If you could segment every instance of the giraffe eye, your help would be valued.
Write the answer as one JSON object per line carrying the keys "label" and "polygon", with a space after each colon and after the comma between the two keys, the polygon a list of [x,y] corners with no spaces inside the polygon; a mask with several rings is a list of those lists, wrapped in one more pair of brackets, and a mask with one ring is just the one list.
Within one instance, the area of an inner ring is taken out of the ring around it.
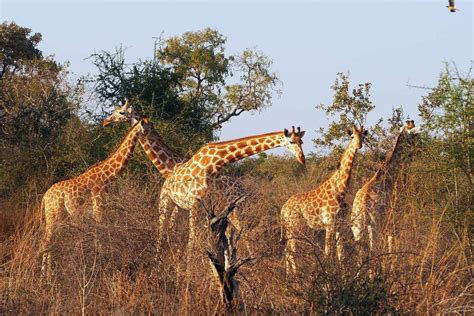
{"label": "giraffe eye", "polygon": [[289,141],[290,144],[294,144],[295,142],[292,140]]}
{"label": "giraffe eye", "polygon": [[125,113],[126,112],[122,111],[118,113],[121,115],[124,115]]}

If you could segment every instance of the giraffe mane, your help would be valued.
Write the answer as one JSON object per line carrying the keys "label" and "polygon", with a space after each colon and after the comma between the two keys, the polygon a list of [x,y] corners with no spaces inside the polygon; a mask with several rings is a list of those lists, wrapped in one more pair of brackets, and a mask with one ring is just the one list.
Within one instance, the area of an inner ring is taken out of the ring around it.
{"label": "giraffe mane", "polygon": [[237,142],[243,141],[255,138],[262,137],[277,135],[284,133],[280,131],[278,132],[273,132],[257,135],[249,136],[241,138],[231,140],[227,141],[218,142],[208,143],[207,146],[214,146],[230,144]]}

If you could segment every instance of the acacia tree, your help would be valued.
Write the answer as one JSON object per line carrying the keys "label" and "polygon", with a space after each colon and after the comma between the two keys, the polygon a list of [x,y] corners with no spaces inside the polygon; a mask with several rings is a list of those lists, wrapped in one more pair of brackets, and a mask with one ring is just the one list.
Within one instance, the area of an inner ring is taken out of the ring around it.
{"label": "acacia tree", "polygon": [[191,32],[159,41],[154,59],[141,61],[131,64],[125,62],[125,50],[121,47],[112,53],[104,51],[91,55],[92,61],[98,70],[99,74],[89,79],[94,83],[96,92],[106,112],[126,97],[131,98],[135,105],[161,125],[165,139],[188,149],[192,149],[213,138],[215,130],[220,128],[222,124],[246,111],[260,110],[269,105],[274,92],[279,92],[278,87],[279,81],[277,75],[270,70],[272,61],[262,53],[248,49],[237,55],[227,55],[225,51],[226,38],[215,30],[208,28],[201,31]]}
{"label": "acacia tree", "polygon": [[[278,83],[278,77],[269,70],[272,63],[270,59],[260,52],[249,49],[244,50],[240,55],[225,56],[225,46],[226,40],[221,34],[207,27],[205,30],[196,32],[186,32],[181,36],[173,37],[162,42],[156,54],[159,61],[177,75],[179,83],[179,92],[182,98],[194,106],[205,109],[203,119],[211,123],[211,128],[219,128],[222,124],[246,111],[259,110],[270,104],[272,93]],[[238,83],[230,84],[226,83],[230,78]]]}
{"label": "acacia tree", "polygon": [[[367,116],[375,107],[370,98],[371,83],[369,82],[359,84],[354,88],[350,88],[349,74],[345,73],[338,73],[338,76],[331,88],[334,92],[332,103],[327,105],[323,104],[315,106],[319,110],[323,110],[327,116],[336,117],[336,119],[332,121],[327,129],[321,127],[318,132],[320,136],[314,140],[315,144],[327,148],[339,148],[340,141],[347,138],[346,130],[353,124],[361,125],[365,125],[367,120]],[[379,118],[376,124],[370,127],[372,132],[366,137],[366,143],[373,143],[386,133],[381,124],[383,119]],[[394,125],[400,124],[403,114],[402,109],[394,110],[394,114],[390,123]]]}

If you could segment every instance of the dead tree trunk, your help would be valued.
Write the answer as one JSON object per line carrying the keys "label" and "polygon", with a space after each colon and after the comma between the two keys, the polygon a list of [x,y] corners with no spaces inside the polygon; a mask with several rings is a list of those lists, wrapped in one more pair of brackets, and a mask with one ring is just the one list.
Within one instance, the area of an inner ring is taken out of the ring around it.
{"label": "dead tree trunk", "polygon": [[240,267],[255,258],[249,257],[240,260],[237,254],[235,230],[229,226],[228,216],[234,210],[236,206],[244,200],[246,196],[240,196],[235,200],[223,211],[218,216],[212,211],[207,212],[209,224],[209,247],[207,254],[211,262],[212,267],[219,283],[221,292],[221,297],[227,311],[238,310],[243,308],[243,303],[240,294],[239,287],[239,283],[234,277]]}

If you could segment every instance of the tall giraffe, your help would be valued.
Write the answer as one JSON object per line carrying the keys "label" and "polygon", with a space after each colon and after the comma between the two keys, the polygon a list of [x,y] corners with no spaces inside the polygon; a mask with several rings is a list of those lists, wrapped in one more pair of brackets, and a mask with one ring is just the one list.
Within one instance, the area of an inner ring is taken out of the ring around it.
{"label": "tall giraffe", "polygon": [[276,132],[248,137],[222,142],[210,143],[205,145],[188,161],[176,166],[173,173],[167,177],[163,185],[160,197],[160,216],[159,221],[161,240],[165,222],[167,215],[166,210],[170,208],[173,204],[181,208],[189,211],[189,238],[188,247],[191,247],[195,237],[195,232],[200,201],[203,199],[209,187],[224,166],[244,158],[269,149],[280,147],[286,147],[290,152],[294,154],[300,163],[305,164],[305,159],[302,147],[302,138],[305,132],[298,127],[297,131],[293,128],[291,133],[286,129],[282,132]]}
{"label": "tall giraffe", "polygon": [[[156,130],[151,122],[147,122],[147,128],[145,133],[139,137],[139,141],[146,154],[163,177],[166,178],[172,173],[175,166],[190,159],[182,155],[173,150],[164,142],[162,138]],[[115,122],[116,123],[131,122],[132,125],[144,117],[143,115],[131,105],[130,105],[128,98],[123,105],[115,109],[111,115],[104,120],[104,125],[108,125]],[[231,200],[245,193],[245,188],[241,182],[231,177],[225,176],[219,176],[212,184],[214,185],[213,189],[225,192]],[[178,209],[174,206],[172,209],[162,210],[168,213],[162,217],[168,217],[172,225]],[[238,228],[241,228],[240,219],[236,216],[237,212],[233,212],[231,216],[233,225]],[[164,193],[161,198],[165,197]]]}
{"label": "tall giraffe", "polygon": [[68,215],[71,216],[83,212],[91,206],[87,201],[92,201],[92,210],[94,218],[98,221],[102,221],[102,210],[101,205],[102,195],[112,181],[116,179],[120,173],[125,167],[132,153],[140,135],[145,133],[147,121],[146,118],[137,122],[127,133],[113,153],[104,160],[94,165],[82,174],[77,177],[56,183],[47,190],[42,199],[41,206],[45,216],[46,226],[45,230],[43,262],[42,267],[43,273],[50,265],[50,253],[45,251],[49,245],[53,231],[53,225]]}
{"label": "tall giraffe", "polygon": [[407,120],[405,125],[401,128],[397,136],[394,147],[380,168],[375,173],[357,192],[354,199],[351,213],[352,231],[356,242],[366,237],[369,244],[369,248],[372,249],[374,240],[374,232],[379,233],[383,228],[385,220],[391,201],[391,195],[393,188],[395,177],[403,160],[404,154],[413,142],[414,135],[418,134],[418,129],[415,125],[413,120]]}
{"label": "tall giraffe", "polygon": [[296,245],[295,235],[299,230],[302,219],[313,229],[318,229],[325,230],[325,254],[328,255],[332,253],[332,249],[334,245],[336,218],[341,210],[346,211],[344,199],[349,182],[354,159],[357,151],[362,147],[362,144],[367,132],[363,127],[359,129],[354,126],[348,132],[352,138],[347,148],[343,154],[337,169],[332,175],[315,189],[311,191],[297,194],[290,197],[283,206],[281,211],[282,225],[282,229],[286,230],[287,238],[287,245],[285,251],[285,256],[287,273],[296,273],[296,267],[294,256]]}

